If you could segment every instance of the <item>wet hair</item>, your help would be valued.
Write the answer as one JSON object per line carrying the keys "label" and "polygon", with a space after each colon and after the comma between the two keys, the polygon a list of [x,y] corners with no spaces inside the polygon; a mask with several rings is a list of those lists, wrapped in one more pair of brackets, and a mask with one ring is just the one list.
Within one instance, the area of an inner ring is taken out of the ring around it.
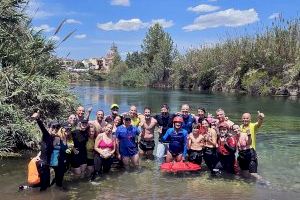
{"label": "wet hair", "polygon": [[223,112],[225,116],[225,111],[221,108],[220,108],[216,110],[216,114],[218,112]]}
{"label": "wet hair", "polygon": [[205,117],[203,120],[202,118],[201,125],[203,121],[206,121],[208,123],[208,127],[211,128],[211,124]]}
{"label": "wet hair", "polygon": [[102,114],[105,115],[104,110],[100,109],[99,110],[98,109],[96,113],[100,112],[104,113]]}
{"label": "wet hair", "polygon": [[206,112],[206,111],[204,107],[198,107],[198,110],[202,110],[205,114]]}
{"label": "wet hair", "polygon": [[168,104],[163,104],[162,103],[161,108],[167,108],[165,109],[169,110],[169,108]]}
{"label": "wet hair", "polygon": [[151,108],[149,107],[144,107],[144,112],[146,110],[150,110],[151,113]]}
{"label": "wet hair", "polygon": [[198,123],[194,123],[192,126],[192,129],[199,129],[199,124]]}

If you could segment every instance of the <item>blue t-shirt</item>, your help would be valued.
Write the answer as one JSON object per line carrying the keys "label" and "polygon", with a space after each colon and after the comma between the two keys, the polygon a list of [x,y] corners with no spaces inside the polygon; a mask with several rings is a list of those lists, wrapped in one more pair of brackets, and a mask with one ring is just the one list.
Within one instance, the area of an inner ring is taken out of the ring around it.
{"label": "blue t-shirt", "polygon": [[186,130],[181,128],[177,133],[174,128],[169,128],[166,133],[161,140],[166,141],[166,140],[170,141],[169,144],[169,149],[170,153],[175,154],[179,154],[183,153],[183,156],[186,157],[187,149],[187,138],[188,134]]}
{"label": "blue t-shirt", "polygon": [[137,127],[133,126],[132,125],[126,128],[126,127],[122,125],[118,127],[117,128],[116,133],[116,137],[119,141],[119,151],[121,155],[121,156],[128,157],[134,156],[134,155],[138,153],[138,151],[137,144],[135,140],[136,138],[140,133],[139,129]]}

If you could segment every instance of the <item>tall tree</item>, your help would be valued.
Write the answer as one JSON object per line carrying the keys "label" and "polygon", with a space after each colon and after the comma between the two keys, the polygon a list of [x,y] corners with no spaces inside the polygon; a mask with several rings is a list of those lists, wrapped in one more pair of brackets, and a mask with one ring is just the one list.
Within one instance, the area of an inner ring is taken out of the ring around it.
{"label": "tall tree", "polygon": [[145,67],[145,71],[152,75],[153,80],[151,80],[152,84],[158,82],[162,82],[166,83],[168,81],[170,74],[170,69],[171,69],[175,53],[174,49],[173,41],[171,37],[168,33],[164,31],[162,26],[157,23],[150,27],[143,41],[142,48],[143,53],[144,57]]}

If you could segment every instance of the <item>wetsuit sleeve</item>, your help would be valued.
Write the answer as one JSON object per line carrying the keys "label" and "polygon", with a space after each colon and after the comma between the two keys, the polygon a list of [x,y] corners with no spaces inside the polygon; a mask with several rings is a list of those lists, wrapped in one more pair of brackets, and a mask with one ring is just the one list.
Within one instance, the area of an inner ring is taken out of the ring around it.
{"label": "wetsuit sleeve", "polygon": [[187,136],[188,136],[187,132],[184,132],[184,149],[183,154],[184,158],[186,158],[187,152],[187,141],[188,143]]}
{"label": "wetsuit sleeve", "polygon": [[45,127],[43,123],[40,119],[38,119],[36,120],[39,127],[42,133],[42,140],[44,141],[48,141],[50,137],[51,137],[49,132],[48,131]]}
{"label": "wetsuit sleeve", "polygon": [[167,140],[171,133],[172,129],[168,129],[165,135],[163,136],[162,141],[165,142]]}

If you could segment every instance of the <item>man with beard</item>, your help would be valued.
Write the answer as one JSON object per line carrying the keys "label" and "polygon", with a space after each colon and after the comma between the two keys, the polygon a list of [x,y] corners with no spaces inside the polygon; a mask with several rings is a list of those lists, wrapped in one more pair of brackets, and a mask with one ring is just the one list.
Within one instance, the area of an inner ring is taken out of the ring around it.
{"label": "man with beard", "polygon": [[112,124],[113,124],[114,120],[116,116],[121,116],[118,114],[119,110],[119,105],[117,104],[112,104],[110,108],[111,110],[111,115],[106,116],[105,118],[105,122]]}

